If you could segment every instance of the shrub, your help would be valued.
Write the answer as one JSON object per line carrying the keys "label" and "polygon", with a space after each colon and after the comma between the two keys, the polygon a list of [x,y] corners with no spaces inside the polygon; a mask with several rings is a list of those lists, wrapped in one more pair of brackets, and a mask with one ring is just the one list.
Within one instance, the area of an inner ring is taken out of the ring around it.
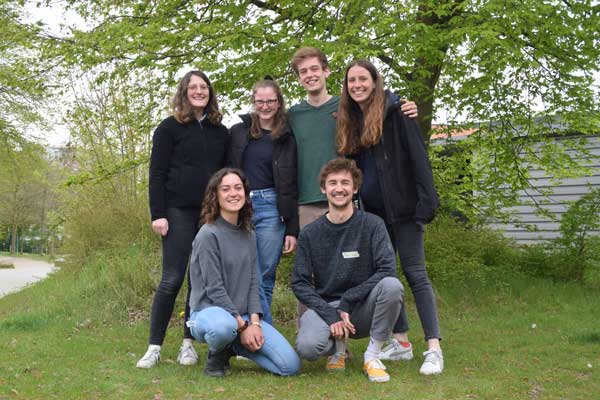
{"label": "shrub", "polygon": [[596,189],[585,195],[571,205],[561,218],[560,229],[560,236],[551,242],[524,247],[520,257],[519,263],[525,273],[536,276],[567,281],[578,281],[594,287],[600,286],[600,237],[590,236],[591,232],[600,229],[600,189]]}
{"label": "shrub", "polygon": [[497,278],[499,274],[515,271],[514,264],[517,254],[514,242],[503,237],[500,233],[484,227],[469,224],[447,215],[441,215],[428,227],[425,237],[425,251],[428,273],[436,285],[451,286],[461,286],[473,281],[490,281]]}

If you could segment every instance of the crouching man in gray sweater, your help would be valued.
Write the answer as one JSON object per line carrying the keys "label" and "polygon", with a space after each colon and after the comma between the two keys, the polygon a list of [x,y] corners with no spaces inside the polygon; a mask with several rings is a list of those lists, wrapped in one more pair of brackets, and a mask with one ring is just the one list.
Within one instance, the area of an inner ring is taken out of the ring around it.
{"label": "crouching man in gray sweater", "polygon": [[339,158],[330,161],[322,169],[320,175],[320,186],[328,201],[329,212],[304,228],[300,233],[292,278],[292,289],[299,301],[307,306],[308,310],[301,316],[296,348],[302,358],[313,361],[322,356],[329,356],[326,368],[330,371],[345,370],[346,348],[347,338],[361,338],[370,336],[370,342],[364,354],[364,371],[371,382],[387,382],[390,378],[378,357],[381,349],[390,336],[403,304],[403,287],[396,275],[395,255],[383,221],[377,216],[353,208],[352,197],[359,189],[363,176],[352,160]]}

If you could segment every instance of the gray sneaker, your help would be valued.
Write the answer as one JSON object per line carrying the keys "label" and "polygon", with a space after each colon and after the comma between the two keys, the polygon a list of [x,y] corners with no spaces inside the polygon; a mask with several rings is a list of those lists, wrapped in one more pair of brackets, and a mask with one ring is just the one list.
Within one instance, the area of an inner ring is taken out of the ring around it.
{"label": "gray sneaker", "polygon": [[157,364],[160,360],[160,347],[149,346],[147,351],[141,359],[137,362],[136,367],[139,368],[147,369],[151,368]]}
{"label": "gray sneaker", "polygon": [[180,365],[188,366],[191,365],[196,365],[198,362],[198,356],[193,346],[187,346],[183,345],[180,349],[177,359]]}
{"label": "gray sneaker", "polygon": [[397,361],[402,360],[407,361],[413,359],[413,353],[412,344],[409,343],[409,346],[407,347],[402,346],[395,338],[392,338],[387,346],[382,349],[379,355],[379,359],[384,360],[388,360]]}
{"label": "gray sneaker", "polygon": [[444,361],[441,349],[433,349],[427,351],[423,353],[425,359],[420,369],[420,374],[426,375],[441,374],[443,370],[444,366]]}

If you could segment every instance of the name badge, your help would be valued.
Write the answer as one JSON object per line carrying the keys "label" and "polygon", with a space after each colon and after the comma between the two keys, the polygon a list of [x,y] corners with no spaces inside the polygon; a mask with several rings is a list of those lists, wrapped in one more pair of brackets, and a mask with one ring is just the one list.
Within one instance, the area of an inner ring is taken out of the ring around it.
{"label": "name badge", "polygon": [[354,258],[359,258],[360,256],[358,251],[349,251],[347,252],[342,252],[342,254],[343,258],[347,259]]}

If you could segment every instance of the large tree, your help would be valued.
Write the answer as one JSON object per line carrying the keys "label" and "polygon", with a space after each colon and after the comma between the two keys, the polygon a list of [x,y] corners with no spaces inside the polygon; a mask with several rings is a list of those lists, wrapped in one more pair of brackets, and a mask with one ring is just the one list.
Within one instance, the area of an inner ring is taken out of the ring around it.
{"label": "large tree", "polygon": [[40,27],[36,24],[24,22],[25,14],[20,2],[5,0],[0,0],[0,131],[2,135],[10,135],[14,138],[19,138],[25,133],[31,133],[29,129],[32,123],[38,123],[42,121],[40,107],[47,94],[47,82],[50,76],[47,64],[43,63],[39,55],[39,46],[42,40]]}
{"label": "large tree", "polygon": [[268,74],[283,82],[289,98],[298,99],[302,93],[289,66],[290,57],[300,45],[313,45],[322,48],[330,57],[333,74],[328,84],[332,92],[338,92],[344,67],[353,58],[366,57],[376,61],[380,66],[388,84],[401,95],[416,100],[420,109],[420,124],[425,140],[429,141],[432,116],[444,110],[451,121],[494,122],[479,124],[474,142],[489,158],[487,167],[494,169],[492,174],[476,174],[482,190],[493,190],[502,182],[517,190],[527,185],[527,165],[533,162],[545,163],[549,167],[562,158],[522,157],[539,138],[555,128],[534,117],[559,118],[565,128],[558,133],[597,131],[599,124],[597,88],[592,80],[600,61],[600,7],[594,0],[362,0],[356,1],[322,0],[311,1],[231,0],[214,1],[160,0],[88,1],[70,0],[68,6],[88,21],[86,30],[73,29],[70,35],[58,38],[47,48],[46,56],[85,70],[102,67],[111,74],[124,75],[134,73],[140,85],[151,92],[165,83],[172,84],[183,68],[198,67],[206,70],[217,84],[217,89],[231,99],[245,98],[252,83]]}

